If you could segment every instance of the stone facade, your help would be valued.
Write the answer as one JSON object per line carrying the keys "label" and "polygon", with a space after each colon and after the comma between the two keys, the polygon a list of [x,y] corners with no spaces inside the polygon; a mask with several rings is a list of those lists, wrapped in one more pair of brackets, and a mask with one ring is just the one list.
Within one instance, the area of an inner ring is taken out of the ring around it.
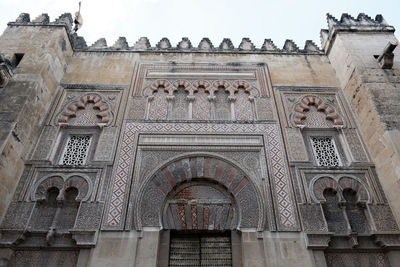
{"label": "stone facade", "polygon": [[400,260],[400,203],[398,194],[400,174],[400,136],[397,112],[400,100],[398,52],[395,48],[394,30],[379,14],[374,20],[362,13],[356,18],[344,14],[340,20],[328,15],[328,30],[321,30],[322,50],[309,40],[301,50],[291,39],[280,50],[268,38],[259,49],[246,37],[236,49],[227,38],[217,48],[205,37],[196,48],[186,37],[174,48],[166,37],[153,47],[146,38],[140,38],[131,48],[122,36],[112,47],[102,38],[88,48],[83,38],[71,32],[72,16],[64,13],[52,23],[46,13],[31,21],[24,12],[6,30],[0,39],[0,266],[183,266],[200,264],[213,266],[396,266]]}

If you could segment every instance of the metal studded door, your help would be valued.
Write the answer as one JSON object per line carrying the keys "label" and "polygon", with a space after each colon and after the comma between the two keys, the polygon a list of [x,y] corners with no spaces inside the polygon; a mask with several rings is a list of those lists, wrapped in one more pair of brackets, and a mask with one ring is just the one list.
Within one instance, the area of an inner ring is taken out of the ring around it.
{"label": "metal studded door", "polygon": [[220,266],[225,267],[232,266],[232,254],[230,233],[214,234],[209,233],[203,234],[187,234],[171,233],[170,245],[169,262],[169,267],[184,266],[199,266],[203,267]]}

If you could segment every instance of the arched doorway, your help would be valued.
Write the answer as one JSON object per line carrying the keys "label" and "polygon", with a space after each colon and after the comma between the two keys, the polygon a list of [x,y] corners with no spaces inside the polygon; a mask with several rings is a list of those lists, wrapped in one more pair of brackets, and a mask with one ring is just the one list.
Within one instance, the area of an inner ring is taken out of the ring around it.
{"label": "arched doorway", "polygon": [[142,229],[158,227],[162,229],[159,242],[158,259],[159,266],[238,266],[242,265],[234,262],[234,253],[241,255],[241,246],[232,246],[233,240],[237,243],[240,234],[237,230],[246,229],[263,230],[265,222],[265,211],[259,190],[248,175],[235,164],[225,159],[207,155],[196,155],[177,158],[162,166],[143,183],[137,196],[135,223],[136,229]]}
{"label": "arched doorway", "polygon": [[183,230],[229,230],[236,229],[238,225],[238,210],[233,195],[228,193],[224,187],[214,181],[206,179],[195,179],[197,180],[183,182],[168,194],[164,206],[162,220],[164,229]]}
{"label": "arched doorway", "polygon": [[[214,213],[214,209],[221,209],[225,212],[228,211],[228,205],[234,209],[235,219],[231,222],[229,226],[223,225],[227,229],[236,229],[249,228],[261,231],[265,229],[265,209],[262,200],[261,194],[255,185],[246,173],[236,165],[224,159],[206,155],[204,156],[190,156],[176,159],[162,166],[145,181],[139,189],[139,193],[136,197],[136,216],[134,216],[135,229],[140,230],[144,227],[160,227],[164,229],[181,229],[182,225],[175,220],[169,222],[167,218],[178,218],[178,216],[170,217],[174,215],[173,210],[169,211],[167,206],[179,206],[177,198],[179,192],[191,191],[191,198],[195,197],[203,200],[207,197],[211,199],[211,203],[207,203],[213,208],[209,211]],[[191,205],[195,203],[195,199],[186,199],[184,202],[180,203],[180,209],[185,211],[185,216],[191,212],[186,212],[186,208],[191,209]],[[217,206],[216,198],[220,197],[222,202]],[[184,209],[182,205],[187,205]],[[187,189],[188,187],[196,190]]]}

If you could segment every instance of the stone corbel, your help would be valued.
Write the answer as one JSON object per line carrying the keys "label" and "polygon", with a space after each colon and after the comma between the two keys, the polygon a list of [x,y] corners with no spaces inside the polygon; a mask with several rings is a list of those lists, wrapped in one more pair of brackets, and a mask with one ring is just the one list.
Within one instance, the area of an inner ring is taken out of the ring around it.
{"label": "stone corbel", "polygon": [[0,53],[0,88],[6,86],[13,75],[13,67],[10,61],[4,57],[4,55]]}
{"label": "stone corbel", "polygon": [[316,249],[324,249],[329,247],[329,244],[331,240],[331,238],[333,234],[331,233],[320,233],[316,232],[318,233],[307,233],[306,236],[306,242],[307,248]]}
{"label": "stone corbel", "polygon": [[15,230],[16,229],[2,229],[0,232],[0,236],[1,236],[0,240],[0,244],[4,246],[10,246],[17,245],[23,241],[26,240],[26,236],[27,230],[23,229],[19,229]]}
{"label": "stone corbel", "polygon": [[358,240],[357,234],[351,234],[348,236],[348,240],[352,248],[354,248],[358,246],[359,245]]}
{"label": "stone corbel", "polygon": [[77,242],[75,243],[79,246],[85,246],[93,247],[96,245],[98,236],[98,231],[94,230],[83,230],[75,229],[70,231],[72,235],[72,238]]}
{"label": "stone corbel", "polygon": [[375,243],[382,248],[400,248],[400,235],[398,232],[394,232],[392,233],[379,233],[375,234],[372,236]]}
{"label": "stone corbel", "polygon": [[382,69],[390,69],[393,67],[394,55],[393,50],[397,47],[398,43],[397,41],[389,41],[385,48],[384,49],[381,55],[379,55],[378,59],[379,65],[380,65]]}

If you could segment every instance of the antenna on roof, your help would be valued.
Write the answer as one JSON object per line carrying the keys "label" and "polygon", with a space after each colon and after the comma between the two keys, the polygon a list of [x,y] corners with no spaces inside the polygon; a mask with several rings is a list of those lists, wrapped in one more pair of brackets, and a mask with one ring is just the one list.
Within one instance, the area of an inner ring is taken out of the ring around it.
{"label": "antenna on roof", "polygon": [[75,25],[73,29],[72,34],[76,32],[77,32],[77,30],[81,28],[83,23],[83,21],[82,17],[80,13],[81,5],[81,0],[79,3],[79,8],[78,12],[75,13],[74,23]]}

